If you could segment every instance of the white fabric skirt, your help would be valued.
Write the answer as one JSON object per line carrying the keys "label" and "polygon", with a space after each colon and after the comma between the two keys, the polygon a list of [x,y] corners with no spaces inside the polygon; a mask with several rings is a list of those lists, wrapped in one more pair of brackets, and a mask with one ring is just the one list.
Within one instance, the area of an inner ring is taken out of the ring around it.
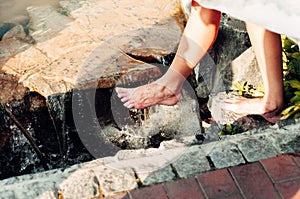
{"label": "white fabric skirt", "polygon": [[[289,37],[300,41],[300,0],[194,0],[202,6],[208,8],[215,9],[227,14],[230,16],[240,20],[247,21],[260,25],[271,31],[283,34]],[[190,11],[191,5],[192,0],[182,0],[182,5],[187,15]]]}

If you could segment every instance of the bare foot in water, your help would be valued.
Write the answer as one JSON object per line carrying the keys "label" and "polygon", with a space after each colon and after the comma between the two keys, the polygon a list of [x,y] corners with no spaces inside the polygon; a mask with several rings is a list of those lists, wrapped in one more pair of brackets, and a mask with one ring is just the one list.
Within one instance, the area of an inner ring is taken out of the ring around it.
{"label": "bare foot in water", "polygon": [[239,98],[229,99],[225,100],[225,102],[224,109],[232,111],[236,113],[246,113],[250,115],[259,115],[271,123],[275,123],[279,121],[281,116],[280,115],[280,111],[282,110],[282,106],[281,103],[276,104],[266,103],[266,101],[262,98],[251,98],[237,97]]}
{"label": "bare foot in water", "polygon": [[180,91],[174,92],[170,89],[156,82],[155,82],[135,88],[121,88],[117,87],[116,90],[118,96],[124,104],[125,107],[130,108],[137,108],[139,109],[149,107],[156,104],[165,105],[171,106],[176,104],[179,100],[180,96]]}

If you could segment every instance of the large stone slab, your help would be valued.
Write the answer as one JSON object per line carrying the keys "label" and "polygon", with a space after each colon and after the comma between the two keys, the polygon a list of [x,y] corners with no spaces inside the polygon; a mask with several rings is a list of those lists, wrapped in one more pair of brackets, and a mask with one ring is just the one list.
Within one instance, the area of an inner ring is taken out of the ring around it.
{"label": "large stone slab", "polygon": [[46,97],[55,94],[68,92],[78,85],[82,88],[97,87],[104,88],[113,87],[121,76],[120,83],[127,83],[159,77],[161,73],[158,67],[146,63],[135,58],[143,57],[152,59],[162,57],[175,51],[181,34],[180,25],[172,15],[178,6],[178,1],[172,0],[162,2],[155,0],[123,1],[116,0],[112,1],[64,1],[60,3],[62,7],[58,10],[49,5],[43,6],[32,6],[27,9],[30,17],[29,32],[34,42],[27,42],[12,36],[8,39],[0,42],[1,48],[0,62],[2,71],[15,76],[27,87],[32,91],[35,91]]}

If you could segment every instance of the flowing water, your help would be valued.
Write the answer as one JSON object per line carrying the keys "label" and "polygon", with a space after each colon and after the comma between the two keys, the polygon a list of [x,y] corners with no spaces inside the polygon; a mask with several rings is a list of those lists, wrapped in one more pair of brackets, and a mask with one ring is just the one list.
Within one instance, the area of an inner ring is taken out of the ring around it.
{"label": "flowing water", "polygon": [[26,8],[30,6],[49,5],[51,5],[55,7],[58,7],[59,3],[58,5],[59,0],[0,0],[0,23],[3,22],[8,22],[13,21],[16,17],[20,16],[27,15],[27,13]]}

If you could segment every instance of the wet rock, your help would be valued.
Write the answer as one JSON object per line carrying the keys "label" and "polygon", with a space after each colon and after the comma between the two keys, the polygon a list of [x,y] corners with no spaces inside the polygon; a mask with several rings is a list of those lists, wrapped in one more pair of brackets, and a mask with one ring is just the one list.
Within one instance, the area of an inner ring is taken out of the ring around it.
{"label": "wet rock", "polygon": [[45,5],[43,6],[32,6],[27,8],[27,11],[30,17],[30,24],[29,26],[31,31],[30,33],[33,38],[38,42],[41,42],[56,36],[58,32],[64,29],[72,20],[72,19],[62,15],[55,10],[55,8],[49,5]]}
{"label": "wet rock", "polygon": [[15,16],[8,21],[10,23],[17,25],[22,25],[24,29],[25,28],[26,28],[30,21],[30,20],[29,16],[25,15],[18,15],[16,16]]}
{"label": "wet rock", "polygon": [[200,123],[200,119],[198,115],[198,107],[196,97],[191,95],[187,90],[183,90],[181,100],[174,106],[167,106],[159,105],[141,110],[133,110],[129,111],[121,105],[118,99],[112,104],[112,110],[116,126],[106,126],[101,130],[108,139],[121,148],[138,148],[159,147],[161,142],[165,140],[177,139],[181,140],[187,137],[192,136],[201,131]]}
{"label": "wet rock", "polygon": [[23,27],[20,25],[14,27],[3,35],[2,40],[6,40],[6,39],[15,37],[15,38],[23,40],[21,39],[24,39],[26,37],[26,33],[24,31]]}
{"label": "wet rock", "polygon": [[[0,61],[1,71],[8,72],[6,73],[15,76],[20,75],[20,73],[23,69],[21,71],[22,61],[26,62],[27,59],[32,60],[32,56],[27,56],[23,57],[17,54],[29,48],[30,48],[30,44],[24,41],[16,39],[17,38],[9,38],[4,41],[0,41]],[[25,64],[26,68],[29,66]],[[18,67],[16,66],[20,66],[20,68]]]}
{"label": "wet rock", "polygon": [[[2,81],[6,81],[5,75],[13,77],[14,83],[3,82],[3,91],[0,95],[2,103],[11,102],[15,100],[22,100],[14,105],[13,111],[20,120],[30,131],[49,160],[51,168],[86,160],[91,158],[88,153],[80,150],[85,148],[81,143],[76,130],[81,131],[74,126],[72,110],[78,115],[84,114],[84,108],[80,109],[80,103],[87,103],[74,101],[76,105],[72,107],[72,96],[71,92],[75,89],[84,90],[95,90],[100,87],[109,89],[117,85],[132,84],[136,82],[145,82],[158,77],[162,74],[161,69],[152,63],[175,51],[181,32],[180,26],[174,18],[168,14],[178,7],[177,1],[171,1],[162,2],[157,0],[147,1],[142,0],[137,2],[116,0],[112,2],[104,1],[67,1],[61,2],[62,8],[57,9],[49,5],[41,6],[32,6],[27,9],[31,21],[21,19],[18,26],[3,26],[5,37],[0,43],[0,58]],[[13,133],[6,125],[11,125],[12,121],[6,118],[0,118],[7,130],[1,138],[1,146],[6,147],[10,142],[10,147],[15,144],[11,137]],[[106,122],[109,115],[109,97],[107,101],[99,101],[97,107],[104,107],[97,110],[97,114],[103,110],[98,117]],[[25,167],[32,164],[25,157],[24,173],[32,172],[36,169]],[[94,122],[88,130],[84,127],[83,131],[95,132],[99,129]],[[9,171],[10,175],[19,174],[20,168],[13,168],[14,172]],[[33,151],[23,156],[35,157]],[[29,34],[36,43],[27,40]],[[5,159],[7,164],[11,164],[11,159]],[[17,128],[13,126],[18,133],[16,135],[21,136]],[[26,152],[31,151],[27,144]],[[72,147],[79,149],[74,151]]]}
{"label": "wet rock", "polygon": [[[18,15],[8,20],[3,23],[0,23],[0,41],[4,39],[3,37],[7,32],[11,32],[11,28],[12,30],[15,26],[22,26],[23,30],[20,31],[20,29],[20,27],[13,31],[13,32],[18,33],[16,34],[20,36],[20,32],[22,33],[23,34],[23,31],[28,37],[29,32],[27,27],[29,23],[29,17],[24,15]],[[26,37],[22,36],[21,38],[25,38]],[[11,33],[10,34],[11,36]]]}
{"label": "wet rock", "polygon": [[[67,5],[71,18],[60,13],[51,6],[41,6],[29,7],[28,10],[30,17],[30,34],[37,43],[35,46],[29,46],[20,53],[8,54],[3,58],[4,65],[2,69],[6,72],[20,77],[20,81],[31,90],[41,93],[45,97],[54,94],[68,92],[79,84],[84,88],[93,86],[102,87],[112,87],[116,84],[114,78],[124,77],[127,81],[132,82],[143,79],[147,79],[148,74],[153,74],[149,77],[159,77],[159,69],[134,58],[147,57],[155,58],[162,57],[175,50],[181,34],[181,30],[175,19],[169,16],[169,13],[176,9],[178,5],[175,1],[161,3],[153,0],[153,2],[145,1],[121,3],[117,0],[114,2],[105,2],[101,1],[91,2],[84,1],[78,2],[69,2],[69,4],[79,5],[69,9]],[[118,64],[112,57],[116,57],[122,61]],[[110,65],[117,66],[121,66],[121,69],[117,67],[109,67]],[[95,62],[89,63],[93,57]],[[61,76],[56,75],[62,72]],[[150,26],[158,28],[148,28]],[[9,56],[14,54],[14,58]],[[5,51],[7,47],[2,48]],[[95,53],[98,53],[99,59]],[[98,66],[102,66],[103,70]]]}
{"label": "wet rock", "polygon": [[78,0],[74,0],[70,1],[68,0],[66,1],[59,1],[59,3],[62,9],[66,11],[68,14],[73,11],[81,7],[83,2],[84,1]]}
{"label": "wet rock", "polygon": [[4,34],[16,25],[12,24],[14,23],[0,23],[0,41],[1,41]]}

